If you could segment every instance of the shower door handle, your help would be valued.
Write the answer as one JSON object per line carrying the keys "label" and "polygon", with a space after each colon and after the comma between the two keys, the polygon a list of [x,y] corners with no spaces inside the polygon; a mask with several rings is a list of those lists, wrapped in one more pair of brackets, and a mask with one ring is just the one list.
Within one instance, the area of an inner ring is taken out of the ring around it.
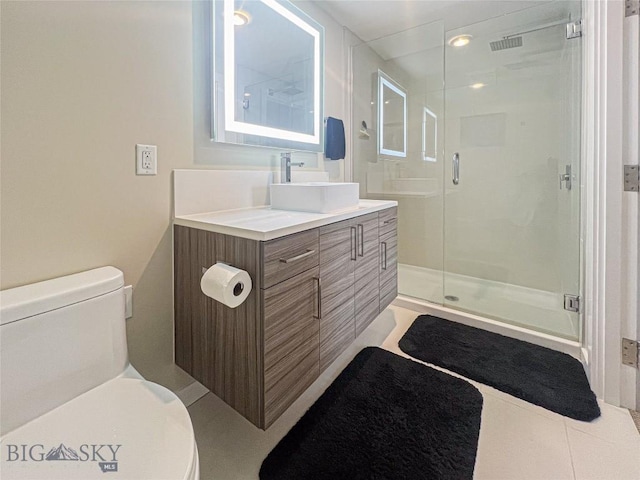
{"label": "shower door handle", "polygon": [[459,153],[455,152],[453,156],[453,163],[452,161],[453,169],[453,178],[452,180],[454,185],[458,185],[459,183],[459,174],[460,160]]}

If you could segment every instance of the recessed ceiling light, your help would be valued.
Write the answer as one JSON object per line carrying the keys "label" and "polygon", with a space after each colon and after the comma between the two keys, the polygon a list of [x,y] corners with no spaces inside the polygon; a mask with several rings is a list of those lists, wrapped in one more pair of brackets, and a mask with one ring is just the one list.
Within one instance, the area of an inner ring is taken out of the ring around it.
{"label": "recessed ceiling light", "polygon": [[474,89],[478,89],[482,88],[487,85],[484,83],[482,83],[478,82],[480,83],[475,83],[469,86]]}
{"label": "recessed ceiling light", "polygon": [[246,12],[241,10],[236,10],[234,13],[234,25],[237,26],[242,26],[247,24],[250,23],[250,19],[251,19],[250,15]]}
{"label": "recessed ceiling light", "polygon": [[472,36],[467,34],[462,34],[464,35],[458,35],[453,37],[448,40],[448,44],[451,46],[456,47],[460,47],[465,46],[469,43],[472,38]]}

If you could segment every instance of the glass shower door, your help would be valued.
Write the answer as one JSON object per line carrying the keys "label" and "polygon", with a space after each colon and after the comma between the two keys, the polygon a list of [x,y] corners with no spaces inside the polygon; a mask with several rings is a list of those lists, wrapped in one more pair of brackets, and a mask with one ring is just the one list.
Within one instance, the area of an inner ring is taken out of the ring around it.
{"label": "glass shower door", "polygon": [[444,278],[444,305],[561,337],[578,340],[581,336],[579,314],[571,311],[580,292],[580,244],[579,240],[581,95],[581,38],[574,32],[580,28],[575,23],[580,17],[580,2],[553,2],[549,5],[532,8],[446,33],[445,59]]}

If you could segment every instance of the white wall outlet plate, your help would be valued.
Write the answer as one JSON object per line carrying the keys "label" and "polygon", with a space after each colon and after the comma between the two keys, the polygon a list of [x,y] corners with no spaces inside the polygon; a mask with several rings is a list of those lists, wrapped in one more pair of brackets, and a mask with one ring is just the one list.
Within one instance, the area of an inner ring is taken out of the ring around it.
{"label": "white wall outlet plate", "polygon": [[157,146],[151,145],[136,144],[136,175],[157,175]]}

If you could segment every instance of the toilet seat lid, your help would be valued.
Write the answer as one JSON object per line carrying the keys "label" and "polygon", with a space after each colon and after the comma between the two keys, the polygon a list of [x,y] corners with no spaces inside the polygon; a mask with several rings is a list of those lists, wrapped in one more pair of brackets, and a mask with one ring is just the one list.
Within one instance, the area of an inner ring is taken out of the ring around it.
{"label": "toilet seat lid", "polygon": [[1,449],[0,470],[4,479],[99,479],[174,480],[187,478],[192,471],[197,457],[194,433],[187,409],[173,393],[162,386],[143,380],[128,378],[114,378],[0,438]]}

